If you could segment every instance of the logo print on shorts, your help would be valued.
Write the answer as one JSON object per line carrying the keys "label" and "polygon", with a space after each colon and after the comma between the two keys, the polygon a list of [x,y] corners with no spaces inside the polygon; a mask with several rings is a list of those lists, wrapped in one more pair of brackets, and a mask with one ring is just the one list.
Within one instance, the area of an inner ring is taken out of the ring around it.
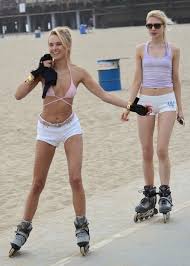
{"label": "logo print on shorts", "polygon": [[168,101],[167,103],[169,107],[175,107],[175,101]]}

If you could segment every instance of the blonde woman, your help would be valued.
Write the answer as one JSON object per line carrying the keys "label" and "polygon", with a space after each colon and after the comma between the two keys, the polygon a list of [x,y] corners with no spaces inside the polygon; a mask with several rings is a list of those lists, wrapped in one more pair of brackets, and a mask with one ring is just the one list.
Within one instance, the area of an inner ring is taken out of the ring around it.
{"label": "blonde woman", "polygon": [[86,216],[86,209],[85,194],[82,182],[81,172],[83,147],[82,132],[79,120],[77,116],[72,109],[73,99],[77,91],[77,87],[81,82],[92,93],[103,101],[119,107],[127,108],[133,111],[142,113],[143,116],[151,110],[146,107],[134,104],[132,105],[112,94],[105,92],[91,76],[87,71],[82,68],[71,63],[70,57],[72,41],[69,29],[65,27],[59,27],[51,30],[48,40],[49,54],[44,55],[40,60],[39,67],[30,74],[26,81],[21,84],[17,89],[15,96],[17,100],[20,100],[33,90],[39,82],[42,82],[43,88],[42,99],[43,97],[43,108],[42,112],[39,116],[37,128],[37,138],[35,159],[32,185],[26,202],[25,209],[22,221],[17,227],[15,238],[11,243],[12,247],[9,254],[11,257],[25,243],[32,229],[32,220],[37,208],[40,195],[45,185],[50,165],[54,156],[56,148],[60,143],[64,143],[64,146],[68,165],[69,179],[72,191],[74,209],[76,216],[74,223],[76,228],[77,243],[80,248],[83,255],[88,251],[90,238],[89,233],[88,222]]}
{"label": "blonde woman", "polygon": [[[157,155],[159,163],[159,168],[160,182],[159,193],[160,197],[159,202],[159,211],[164,214],[164,222],[167,219],[172,208],[172,201],[170,187],[170,162],[168,152],[169,143],[176,117],[176,113],[179,122],[184,123],[184,117],[182,109],[181,96],[181,87],[178,68],[179,68],[180,50],[174,45],[168,42],[166,36],[166,31],[167,23],[171,21],[162,10],[152,10],[147,14],[146,21],[146,25],[150,38],[148,42],[138,45],[136,51],[136,69],[134,79],[129,97],[129,101],[133,102],[137,94],[140,94],[139,104],[145,105],[150,104],[153,109],[150,116],[142,117],[138,116],[138,128],[140,141],[142,149],[144,178],[145,183],[143,192],[144,197],[136,208],[137,215],[135,215],[135,221],[142,220],[157,213],[156,204],[156,187],[154,186],[153,147],[153,138],[156,116],[158,120],[157,143]],[[123,112],[123,118],[127,119],[129,111]]]}

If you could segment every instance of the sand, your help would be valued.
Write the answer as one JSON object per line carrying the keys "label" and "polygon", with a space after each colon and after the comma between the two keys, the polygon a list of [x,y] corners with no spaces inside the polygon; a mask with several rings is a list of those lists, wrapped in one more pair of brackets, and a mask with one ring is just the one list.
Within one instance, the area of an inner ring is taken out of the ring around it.
{"label": "sand", "polygon": [[[19,221],[23,213],[24,203],[31,184],[34,157],[37,117],[41,110],[41,90],[40,85],[22,101],[15,101],[14,95],[17,85],[26,78],[31,69],[35,68],[41,55],[47,51],[47,34],[43,34],[41,39],[37,39],[32,35],[7,36],[0,40],[0,48],[1,54],[0,67],[1,71],[0,108],[1,126],[0,133],[1,137],[0,148],[1,152],[0,169],[0,210],[1,216],[0,233],[10,228],[12,234],[12,229]],[[136,114],[131,114],[129,123],[120,122],[121,109],[102,102],[81,85],[78,89],[78,93],[74,102],[74,110],[79,116],[84,133],[84,147],[83,180],[86,192],[87,202],[87,215],[88,213],[88,199],[94,196],[101,201],[101,196],[114,189],[123,188],[136,179],[141,180],[143,185],[143,177],[141,163],[141,153],[137,135]],[[139,43],[146,41],[148,37],[145,27],[128,27],[120,28],[95,30],[92,34],[81,35],[76,30],[72,33],[73,39],[72,62],[86,68],[98,81],[97,60],[107,58],[128,58],[120,60],[122,90],[111,92],[123,98],[127,98],[128,90],[133,78],[135,46]],[[190,25],[185,25],[175,25],[170,27],[167,33],[168,39],[181,48],[181,55],[180,70],[182,85],[182,99],[186,122],[186,126],[182,127],[176,123],[171,140],[170,149],[171,164],[177,166],[188,165],[190,156],[189,141],[190,121],[189,117],[190,81],[189,71],[190,67],[189,52],[189,35]],[[53,220],[54,212],[61,210],[64,212],[64,208],[72,207],[71,192],[68,180],[67,168],[63,145],[57,149],[49,174],[46,186],[42,194],[37,212],[33,221],[39,221],[44,215]],[[155,170],[157,173],[157,164],[155,155]]]}

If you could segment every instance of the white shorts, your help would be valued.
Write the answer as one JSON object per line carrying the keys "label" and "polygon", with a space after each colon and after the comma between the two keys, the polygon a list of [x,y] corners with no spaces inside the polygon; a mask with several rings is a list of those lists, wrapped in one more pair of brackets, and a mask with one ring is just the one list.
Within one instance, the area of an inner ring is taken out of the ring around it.
{"label": "white shorts", "polygon": [[71,116],[62,123],[53,124],[46,121],[40,116],[37,125],[37,135],[36,139],[39,140],[43,141],[52,145],[56,147],[62,142],[65,143],[66,140],[71,137],[75,135],[82,134],[82,131],[79,120],[76,114],[74,112]]}
{"label": "white shorts", "polygon": [[152,96],[144,95],[140,95],[140,100],[139,98],[138,104],[145,105],[151,105],[152,107],[152,113],[149,114],[152,115],[156,115],[156,114],[168,111],[176,111],[177,108],[175,95],[174,92],[172,92],[170,93],[158,96]]}

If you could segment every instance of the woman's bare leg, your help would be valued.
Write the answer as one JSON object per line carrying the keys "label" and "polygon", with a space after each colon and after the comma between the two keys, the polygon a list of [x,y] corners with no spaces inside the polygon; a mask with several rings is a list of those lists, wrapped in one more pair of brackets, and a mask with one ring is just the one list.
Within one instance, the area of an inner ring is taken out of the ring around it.
{"label": "woman's bare leg", "polygon": [[153,186],[154,184],[154,176],[153,157],[153,135],[155,124],[155,116],[151,115],[151,116],[144,117],[142,116],[138,116],[138,129],[140,141],[142,149],[143,159],[143,169],[144,173],[145,185],[148,185]]}
{"label": "woman's bare leg", "polygon": [[176,112],[164,112],[158,115],[158,132],[157,149],[157,153],[159,161],[159,170],[161,185],[169,185],[170,177],[170,162],[168,154],[168,150],[169,144],[170,139],[174,124],[176,117]]}
{"label": "woman's bare leg", "polygon": [[35,162],[34,165],[33,180],[31,188],[26,202],[24,214],[23,219],[27,221],[32,221],[32,220],[37,208],[40,195],[45,185],[46,180],[50,165],[52,161],[55,151],[55,147],[49,144],[42,141],[37,141],[36,146]]}
{"label": "woman's bare leg", "polygon": [[72,191],[73,200],[73,204],[76,216],[85,216],[86,210],[86,205],[84,189],[83,187],[81,173],[82,164],[83,148],[83,144],[82,135],[76,135],[71,137],[66,141],[65,146],[65,150],[68,163],[69,179]]}

